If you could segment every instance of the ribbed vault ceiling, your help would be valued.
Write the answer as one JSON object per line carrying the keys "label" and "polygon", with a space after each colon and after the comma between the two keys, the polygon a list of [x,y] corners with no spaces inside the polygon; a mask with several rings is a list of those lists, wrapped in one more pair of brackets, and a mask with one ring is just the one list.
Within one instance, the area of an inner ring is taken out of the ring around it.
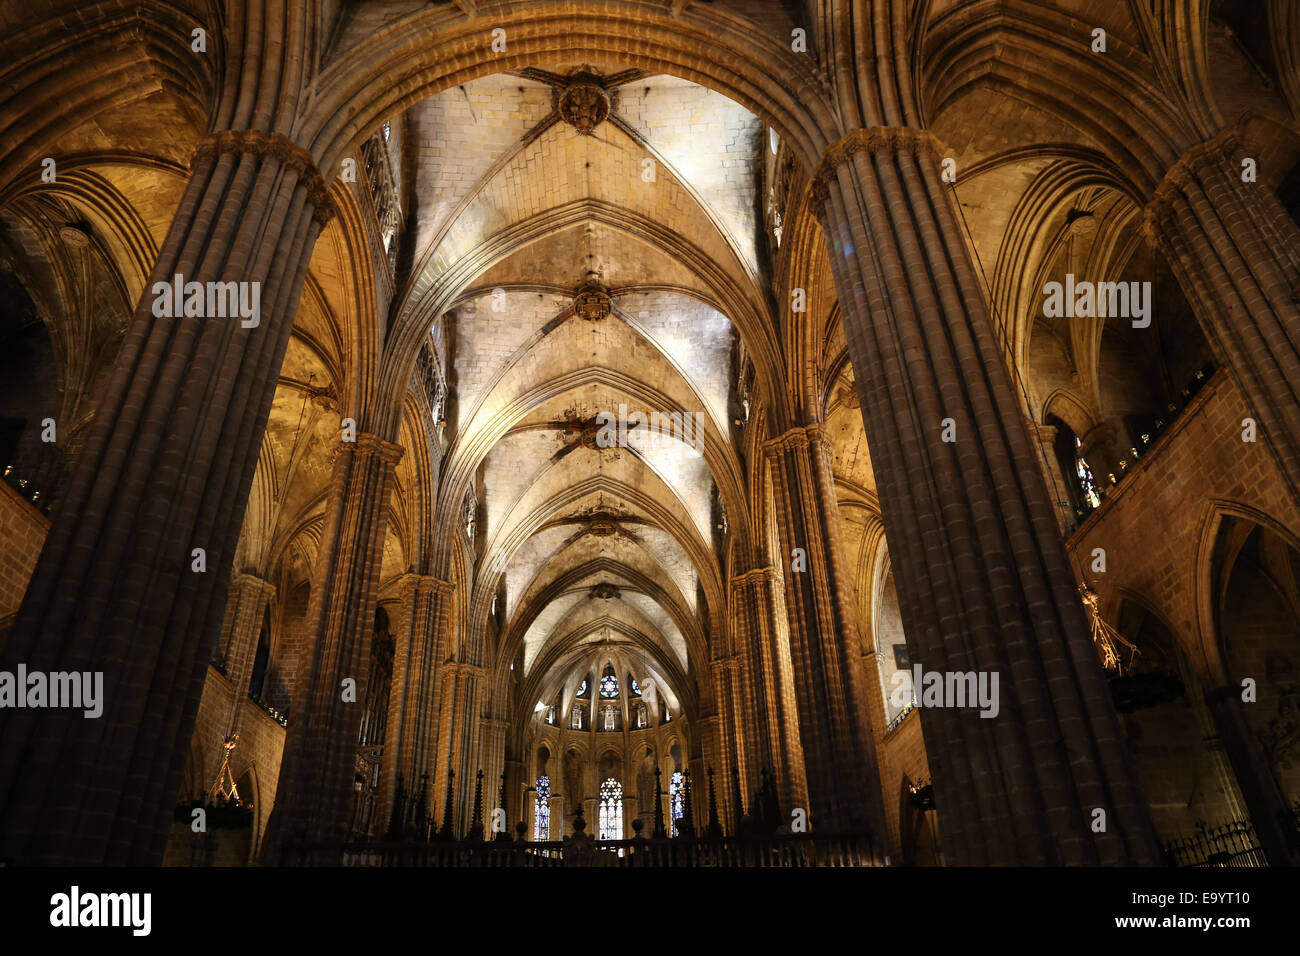
{"label": "ribbed vault ceiling", "polygon": [[[548,699],[586,662],[616,655],[642,678],[680,686],[703,649],[701,602],[720,613],[722,589],[714,537],[719,495],[738,503],[741,469],[728,436],[738,333],[725,309],[739,299],[756,314],[766,314],[757,222],[761,152],[768,134],[757,118],[726,98],[687,81],[576,64],[570,70],[504,75],[469,82],[413,107],[405,117],[405,161],[411,177],[413,265],[400,290],[401,320],[424,314],[446,294],[448,274],[457,273],[462,290],[432,322],[448,376],[445,474],[478,502],[471,620],[497,597],[498,658],[518,661],[523,692]],[[610,115],[587,135],[558,117],[557,92],[579,68],[609,77]],[[620,410],[689,416],[675,434],[603,449],[592,440],[595,417]],[[589,282],[598,282],[612,298],[611,315],[594,322],[573,313],[573,296]]]}

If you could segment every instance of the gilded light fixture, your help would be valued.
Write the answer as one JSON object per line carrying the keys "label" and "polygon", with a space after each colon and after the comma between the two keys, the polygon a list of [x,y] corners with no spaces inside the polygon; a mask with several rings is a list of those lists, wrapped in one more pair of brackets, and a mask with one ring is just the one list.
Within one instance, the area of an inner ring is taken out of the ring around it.
{"label": "gilded light fixture", "polygon": [[[1118,677],[1132,666],[1139,652],[1136,646],[1124,638],[1112,627],[1101,618],[1098,594],[1085,584],[1081,584],[1079,588],[1080,596],[1089,617],[1093,641],[1097,648],[1104,668],[1109,671],[1114,671]],[[1123,645],[1131,651],[1127,664],[1122,663],[1117,645]]]}

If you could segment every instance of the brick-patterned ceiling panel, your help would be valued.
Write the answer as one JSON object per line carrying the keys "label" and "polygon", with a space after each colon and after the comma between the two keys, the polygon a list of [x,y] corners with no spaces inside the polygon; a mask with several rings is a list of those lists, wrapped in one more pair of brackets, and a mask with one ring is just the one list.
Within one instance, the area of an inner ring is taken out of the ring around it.
{"label": "brick-patterned ceiling panel", "polygon": [[512,628],[524,628],[560,593],[571,589],[576,581],[599,577],[603,580],[632,582],[634,587],[689,617],[692,606],[667,568],[645,543],[626,535],[601,536],[582,530],[573,533],[573,524],[560,525],[568,535],[558,540],[552,535],[556,528],[547,529],[533,536],[516,554],[511,567],[531,572],[530,578],[521,574],[507,579],[515,582],[515,599],[507,606],[506,619]]}
{"label": "brick-patterned ceiling panel", "polygon": [[[478,608],[502,582],[508,604],[498,609],[503,641],[523,641],[526,670],[550,640],[590,640],[591,610],[574,601],[575,575],[622,590],[601,613],[660,648],[654,652],[685,670],[692,642],[700,641],[698,596],[721,603],[720,569],[714,545],[718,489],[735,515],[746,514],[737,479],[743,471],[729,436],[738,322],[752,324],[770,310],[757,219],[766,129],[759,118],[725,97],[681,79],[622,72],[608,90],[610,113],[585,132],[554,112],[568,70],[492,76],[449,89],[410,109],[403,118],[402,154],[408,180],[409,265],[397,279],[397,322],[426,322],[441,314],[439,335],[446,348],[446,451],[440,474],[474,476]],[[609,295],[609,313],[594,319],[573,312],[575,294],[593,283]],[[399,534],[390,563],[402,560]],[[583,64],[600,76],[601,64]]]}
{"label": "brick-patterned ceiling panel", "polygon": [[[757,120],[719,96],[716,103],[685,112],[665,100],[661,119],[650,119],[656,108],[641,103],[637,111],[650,136],[666,137],[664,154],[654,148],[653,140],[620,119],[604,122],[588,136],[563,122],[546,123],[489,162],[486,156],[477,168],[468,156],[456,166],[465,169],[456,186],[428,195],[417,182],[414,201],[417,211],[428,204],[450,203],[453,207],[416,247],[416,270],[410,286],[410,301],[417,302],[446,275],[476,264],[485,270],[521,244],[581,222],[604,221],[630,234],[647,235],[673,245],[675,255],[694,261],[712,260],[740,286],[753,286],[758,275],[753,206],[756,151],[747,146],[757,139]],[[463,183],[477,172],[479,178],[467,190]],[[675,130],[680,130],[692,145],[688,150]],[[673,154],[686,169],[682,172],[670,158]]]}
{"label": "brick-patterned ceiling panel", "polygon": [[[618,504],[624,513],[638,517],[647,527],[627,529],[636,537],[653,526],[662,528],[681,551],[701,556],[695,560],[714,562],[706,543],[709,539],[697,523],[689,504],[673,495],[650,469],[630,455],[625,455],[619,462],[605,464],[592,476],[590,465],[561,466],[540,476],[510,508],[499,525],[487,528],[487,553],[510,553],[512,543],[551,522],[581,518],[582,503],[594,497]],[[675,564],[675,554],[666,552],[657,555],[666,568]],[[596,452],[584,450],[574,454],[594,457]],[[584,529],[578,524],[574,532]]]}
{"label": "brick-patterned ceiling panel", "polygon": [[423,248],[442,230],[459,205],[497,163],[520,148],[526,135],[552,112],[552,94],[549,85],[516,76],[499,75],[472,80],[441,93],[411,108],[405,115],[410,156],[414,159],[413,190],[417,205],[415,247]]}
{"label": "brick-patterned ceiling panel", "polygon": [[555,291],[569,296],[591,278],[596,278],[617,296],[645,287],[679,289],[704,301],[717,302],[717,297],[706,277],[651,236],[630,233],[619,225],[588,218],[582,219],[514,249],[479,275],[467,291],[466,298],[497,288],[513,291],[517,288]]}

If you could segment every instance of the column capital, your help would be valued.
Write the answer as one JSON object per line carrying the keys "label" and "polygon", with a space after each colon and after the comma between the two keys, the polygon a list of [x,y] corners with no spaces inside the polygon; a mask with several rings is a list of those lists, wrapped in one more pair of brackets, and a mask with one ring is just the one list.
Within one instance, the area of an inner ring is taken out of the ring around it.
{"label": "column capital", "polygon": [[1057,427],[1036,421],[1033,417],[1025,416],[1026,427],[1033,433],[1035,433],[1053,438],[1058,431]]}
{"label": "column capital", "polygon": [[199,159],[214,158],[222,153],[250,154],[262,159],[271,158],[296,171],[309,194],[309,200],[313,207],[313,216],[323,229],[335,213],[335,206],[325,180],[310,153],[280,133],[271,133],[255,130],[224,130],[209,134],[199,141],[191,156],[190,165]]}
{"label": "column capital", "polygon": [[231,580],[233,584],[242,589],[255,589],[268,596],[273,596],[276,591],[276,586],[268,580],[255,573],[244,571],[233,573]]}
{"label": "column capital", "polygon": [[1244,145],[1244,130],[1238,124],[1224,128],[1214,136],[1187,149],[1166,172],[1143,211],[1143,231],[1151,242],[1156,241],[1164,224],[1172,214],[1175,201],[1184,188],[1195,179],[1206,164],[1224,164],[1230,162],[1233,153]]}
{"label": "column capital", "polygon": [[720,672],[738,671],[742,665],[739,654],[733,654],[716,658],[711,661],[713,667]]}
{"label": "column capital", "polygon": [[485,668],[481,666],[459,661],[449,661],[443,663],[443,673],[449,678],[464,676],[479,678],[483,677],[485,673]]}
{"label": "column capital", "polygon": [[356,437],[357,451],[380,458],[386,462],[395,465],[400,461],[406,451],[402,445],[387,441],[375,435],[367,433],[359,433]]}
{"label": "column capital", "polygon": [[929,130],[910,127],[871,127],[854,129],[825,150],[808,186],[810,202],[816,212],[823,211],[829,194],[829,182],[834,176],[838,167],[863,150],[871,155],[881,151],[910,152],[917,156],[928,154],[937,161],[946,153],[945,146]]}
{"label": "column capital", "polygon": [[358,432],[355,437],[355,441],[343,441],[341,435],[336,437],[334,443],[333,454],[337,455],[345,451],[351,451],[355,456],[376,457],[389,464],[396,466],[406,452],[404,446],[387,441],[374,434]]}
{"label": "column capital", "polygon": [[731,586],[736,587],[742,587],[754,583],[763,582],[772,583],[778,580],[779,576],[777,568],[772,565],[760,568],[755,568],[741,574],[735,575],[731,578]]}
{"label": "column capital", "polygon": [[762,447],[765,459],[770,460],[778,458],[790,451],[805,448],[808,444],[808,436],[802,427],[795,427],[764,442]]}
{"label": "column capital", "polygon": [[395,582],[399,591],[443,595],[447,595],[452,592],[453,586],[450,582],[446,582],[431,575],[420,574],[415,572],[407,572],[399,577]]}
{"label": "column capital", "polygon": [[804,426],[796,426],[779,435],[769,439],[763,445],[763,450],[766,457],[770,459],[779,457],[788,451],[800,449],[813,445],[831,445],[831,440],[825,425],[818,421]]}

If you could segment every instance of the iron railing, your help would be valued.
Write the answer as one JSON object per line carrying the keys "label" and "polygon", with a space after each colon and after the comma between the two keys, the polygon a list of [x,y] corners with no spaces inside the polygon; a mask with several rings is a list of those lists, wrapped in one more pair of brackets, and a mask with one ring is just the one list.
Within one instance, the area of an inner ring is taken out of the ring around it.
{"label": "iron railing", "polygon": [[1268,863],[1250,822],[1239,820],[1213,827],[1201,826],[1195,835],[1170,841],[1163,846],[1167,862],[1174,867],[1267,867]]}
{"label": "iron railing", "polygon": [[912,711],[916,709],[916,702],[914,696],[910,702],[896,715],[888,722],[885,732],[886,735],[890,734],[901,725],[904,720]]}
{"label": "iron railing", "polygon": [[741,837],[599,840],[584,836],[561,841],[531,842],[508,840],[481,840],[297,845],[287,849],[284,862],[289,865],[368,867],[461,867],[478,868],[583,866],[630,867],[838,867],[882,865],[875,857],[871,840],[864,834],[798,834],[766,837]]}

